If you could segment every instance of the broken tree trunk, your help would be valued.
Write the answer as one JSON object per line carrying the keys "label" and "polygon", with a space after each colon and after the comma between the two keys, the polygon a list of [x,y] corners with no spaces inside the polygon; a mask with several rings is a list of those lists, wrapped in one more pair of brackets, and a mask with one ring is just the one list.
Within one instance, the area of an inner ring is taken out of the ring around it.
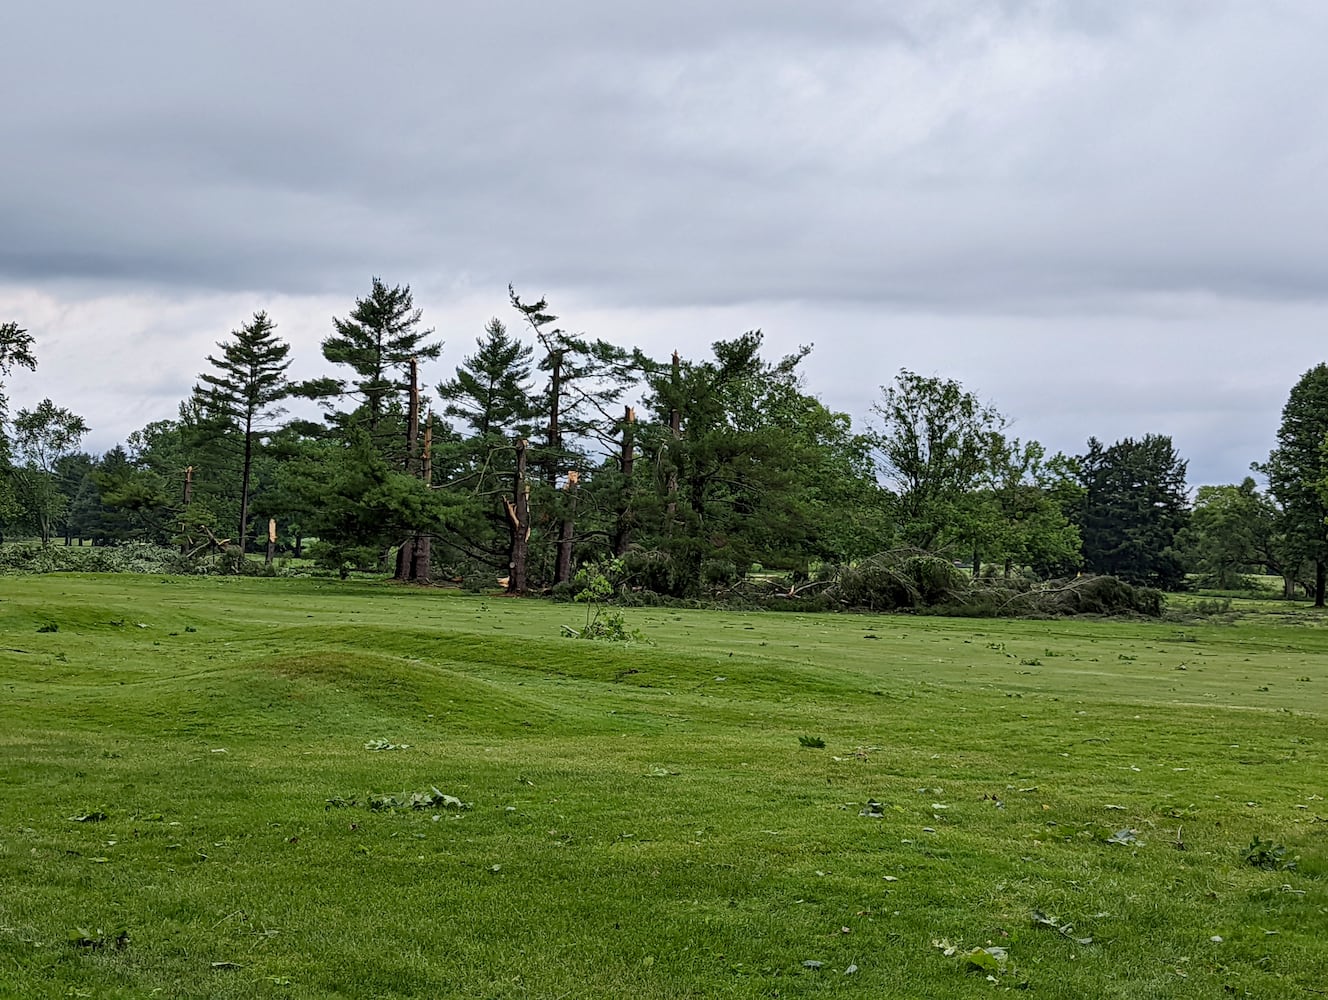
{"label": "broken tree trunk", "polygon": [[551,371],[550,408],[546,445],[548,454],[545,459],[544,474],[547,485],[552,489],[556,484],[556,471],[561,449],[561,434],[560,417],[562,386],[562,365],[564,354],[562,348],[550,352]]}
{"label": "broken tree trunk", "polygon": [[565,489],[567,494],[566,505],[567,513],[561,523],[559,543],[555,565],[554,584],[570,581],[572,570],[573,544],[575,535],[575,519],[578,496],[578,487],[579,473],[574,470],[568,473]]}
{"label": "broken tree trunk", "polygon": [[527,592],[527,565],[530,530],[529,494],[530,488],[526,473],[528,443],[526,439],[518,439],[516,443],[516,463],[513,478],[513,499],[503,498],[510,531],[508,593],[523,595]]}
{"label": "broken tree trunk", "polygon": [[632,481],[634,465],[634,430],[635,416],[634,409],[628,405],[625,410],[622,434],[622,443],[620,457],[620,470],[622,482],[612,547],[615,556],[621,556],[625,553],[630,542],[632,522],[632,500],[633,494]]}
{"label": "broken tree trunk", "polygon": [[[670,414],[670,433],[675,442],[681,438],[681,418],[677,395],[679,387],[680,357],[676,349],[672,356],[672,385],[674,398]],[[666,490],[667,496],[665,527],[666,533],[672,533],[677,510],[678,482],[678,471],[675,463],[671,462],[667,480]]]}
{"label": "broken tree trunk", "polygon": [[[415,547],[415,561],[411,578],[418,582],[429,583],[431,578],[431,544],[432,536],[429,531],[417,536]],[[432,416],[430,412],[426,417],[423,439],[423,450],[421,460],[420,477],[427,487],[432,483],[432,462],[431,458],[432,442]]]}
{"label": "broken tree trunk", "polygon": [[[410,380],[406,432],[406,451],[404,466],[406,473],[418,475],[418,466],[416,453],[419,434],[419,409],[420,399],[418,381],[418,360],[413,358],[409,362]],[[413,532],[402,541],[397,553],[395,579],[405,582],[415,580],[420,536],[418,526],[414,526]]]}

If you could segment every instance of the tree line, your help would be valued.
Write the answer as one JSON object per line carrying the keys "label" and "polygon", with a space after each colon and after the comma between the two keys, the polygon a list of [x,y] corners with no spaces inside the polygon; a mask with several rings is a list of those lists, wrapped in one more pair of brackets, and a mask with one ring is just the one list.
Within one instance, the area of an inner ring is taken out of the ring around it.
{"label": "tree line", "polygon": [[[902,370],[880,395],[864,428],[807,392],[799,369],[811,348],[767,358],[760,330],[716,342],[707,357],[662,357],[565,330],[545,299],[527,300],[509,287],[510,321],[490,319],[470,352],[438,376],[444,345],[423,322],[409,287],[376,279],[320,344],[330,374],[298,383],[287,378],[291,348],[262,310],[217,343],[174,418],[153,421],[101,456],[79,450],[89,428],[81,417],[49,400],[9,416],[0,381],[0,528],[6,535],[100,545],[149,540],[192,554],[262,552],[311,558],[342,573],[379,569],[408,582],[453,581],[523,593],[569,584],[579,567],[614,560],[637,587],[682,597],[730,585],[754,572],[785,574],[793,581],[891,549],[919,549],[967,564],[975,576],[1055,578],[1087,571],[1172,590],[1194,573],[1208,587],[1235,588],[1246,573],[1278,574],[1289,597],[1304,588],[1322,607],[1328,558],[1328,365],[1316,365],[1291,389],[1273,453],[1253,468],[1267,480],[1187,490],[1185,463],[1166,434],[1104,444],[1093,437],[1080,455],[1049,454],[1038,442],[1011,437],[1006,417],[955,381]],[[0,378],[38,368],[34,337],[14,323],[0,324]],[[316,402],[321,419],[289,418],[282,404],[297,397]]]}

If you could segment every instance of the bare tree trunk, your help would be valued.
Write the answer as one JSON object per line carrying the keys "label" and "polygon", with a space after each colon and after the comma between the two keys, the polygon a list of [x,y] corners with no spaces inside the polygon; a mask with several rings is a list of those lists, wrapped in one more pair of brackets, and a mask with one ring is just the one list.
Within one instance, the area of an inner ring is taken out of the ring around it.
{"label": "bare tree trunk", "polygon": [[[410,362],[410,380],[406,435],[406,455],[404,461],[404,467],[407,473],[414,473],[419,429],[419,407],[418,362],[413,357]],[[418,560],[418,546],[420,537],[417,525],[412,534],[405,539],[398,550],[396,563],[395,580],[404,581],[415,580],[415,570]]]}
{"label": "bare tree trunk", "polygon": [[[416,559],[412,578],[418,582],[427,583],[431,581],[431,546],[432,536],[431,532],[426,532],[417,537],[415,548]],[[427,487],[432,484],[432,463],[431,459],[432,439],[432,414],[426,417],[420,475]]]}
{"label": "bare tree trunk", "polygon": [[406,433],[407,437],[406,445],[405,470],[410,472],[415,461],[419,430],[420,395],[418,381],[418,359],[412,358],[409,363],[410,379]]}
{"label": "bare tree trunk", "polygon": [[578,496],[578,472],[574,470],[569,472],[565,488],[567,495],[567,515],[562,519],[554,573],[554,584],[570,581],[572,569],[573,545],[575,534],[575,518]]}
{"label": "bare tree trunk", "polygon": [[277,540],[276,523],[274,518],[270,518],[268,526],[268,536],[266,558],[266,565],[272,565],[274,560],[276,539]]}
{"label": "bare tree trunk", "polygon": [[527,563],[530,528],[529,498],[530,488],[526,473],[528,441],[519,438],[516,444],[516,466],[513,478],[513,499],[503,498],[509,523],[510,532],[508,593],[522,595],[527,592]]}
{"label": "bare tree trunk", "polygon": [[631,406],[625,408],[620,466],[623,483],[613,541],[613,551],[615,556],[622,556],[630,543],[632,511],[632,481],[634,465],[634,432],[635,414]]}
{"label": "bare tree trunk", "polygon": [[1315,608],[1325,608],[1325,592],[1328,574],[1328,561],[1321,558],[1315,560]]}
{"label": "bare tree trunk", "polygon": [[241,505],[239,529],[239,544],[241,556],[247,551],[247,523],[249,511],[249,496],[252,456],[252,412],[246,414],[241,495]]}
{"label": "bare tree trunk", "polygon": [[[185,480],[183,488],[183,499],[181,515],[182,524],[188,517],[188,510],[192,497],[192,477],[194,469],[191,465],[185,468]],[[190,547],[189,541],[186,537],[181,544],[181,553],[187,553]],[[182,526],[182,536],[185,530]]]}
{"label": "bare tree trunk", "polygon": [[[680,356],[676,350],[672,356],[672,382],[674,393],[673,405],[670,414],[670,429],[672,438],[676,441],[681,438],[681,417],[676,396],[678,388],[680,365]],[[666,532],[671,534],[677,510],[678,480],[678,473],[675,466],[670,468],[666,486],[667,497],[665,525]]]}
{"label": "bare tree trunk", "polygon": [[556,486],[556,472],[561,450],[561,437],[560,414],[563,352],[561,349],[550,353],[551,365],[550,412],[547,433],[547,454],[544,471],[546,484],[552,489]]}

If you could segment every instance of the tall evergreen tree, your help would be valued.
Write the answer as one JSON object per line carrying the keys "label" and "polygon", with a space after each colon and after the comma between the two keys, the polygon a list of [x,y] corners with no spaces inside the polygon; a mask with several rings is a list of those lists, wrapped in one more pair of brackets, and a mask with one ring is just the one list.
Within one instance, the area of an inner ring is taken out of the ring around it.
{"label": "tall evergreen tree", "polygon": [[1095,438],[1089,440],[1086,454],[1078,458],[1084,491],[1079,520],[1085,565],[1094,572],[1117,576],[1130,582],[1174,589],[1184,582],[1184,566],[1177,547],[1178,536],[1188,523],[1189,512],[1185,478],[1187,463],[1179,457],[1169,436],[1149,434],[1138,440],[1127,438],[1106,448]]}
{"label": "tall evergreen tree", "polygon": [[252,470],[255,444],[262,432],[261,424],[281,412],[276,404],[290,393],[290,386],[285,373],[290,364],[290,346],[278,337],[275,324],[264,311],[257,311],[249,322],[232,332],[229,341],[220,341],[221,358],[209,354],[207,359],[217,370],[200,374],[201,385],[195,390],[206,410],[215,416],[231,421],[242,438],[241,476],[239,502],[238,538],[242,553],[247,545]]}
{"label": "tall evergreen tree", "polygon": [[350,367],[358,377],[353,381],[326,379],[304,385],[302,392],[307,395],[330,397],[351,394],[362,401],[366,427],[374,444],[382,446],[380,424],[392,403],[400,401],[410,389],[408,378],[410,361],[438,359],[442,350],[441,342],[429,341],[433,329],[421,329],[422,310],[415,306],[409,285],[388,287],[379,277],[373,277],[369,296],[358,299],[347,319],[333,318],[335,333],[322,342],[322,353],[329,362]]}
{"label": "tall evergreen tree", "polygon": [[1315,569],[1315,607],[1324,607],[1328,579],[1328,499],[1320,486],[1328,476],[1328,456],[1323,449],[1328,436],[1328,364],[1321,363],[1305,373],[1292,389],[1284,407],[1276,446],[1262,470],[1268,477],[1270,490],[1283,509],[1289,533],[1297,539],[1307,558],[1313,561]]}
{"label": "tall evergreen tree", "polygon": [[530,377],[533,348],[509,334],[505,325],[496,316],[486,325],[484,335],[476,339],[478,349],[475,354],[464,357],[453,378],[437,385],[437,394],[444,402],[443,415],[463,421],[479,439],[488,439],[492,434],[513,434],[517,422],[528,419],[532,411]]}

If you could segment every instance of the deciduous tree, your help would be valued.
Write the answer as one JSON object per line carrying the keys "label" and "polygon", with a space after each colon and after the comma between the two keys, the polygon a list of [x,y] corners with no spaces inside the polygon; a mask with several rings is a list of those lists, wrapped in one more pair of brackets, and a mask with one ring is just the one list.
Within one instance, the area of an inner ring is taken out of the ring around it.
{"label": "deciduous tree", "polygon": [[1004,416],[953,380],[922,376],[902,369],[892,386],[882,387],[882,398],[872,408],[881,422],[874,435],[881,474],[897,496],[896,519],[900,540],[930,551],[959,540],[964,502],[975,492],[984,474],[990,470],[1003,442]]}
{"label": "deciduous tree", "polygon": [[19,498],[27,516],[38,530],[43,544],[50,544],[54,527],[65,510],[67,501],[58,481],[57,466],[60,459],[75,450],[88,430],[83,418],[62,407],[57,406],[47,397],[33,410],[21,409],[14,419],[14,448],[21,467],[16,470]]}

